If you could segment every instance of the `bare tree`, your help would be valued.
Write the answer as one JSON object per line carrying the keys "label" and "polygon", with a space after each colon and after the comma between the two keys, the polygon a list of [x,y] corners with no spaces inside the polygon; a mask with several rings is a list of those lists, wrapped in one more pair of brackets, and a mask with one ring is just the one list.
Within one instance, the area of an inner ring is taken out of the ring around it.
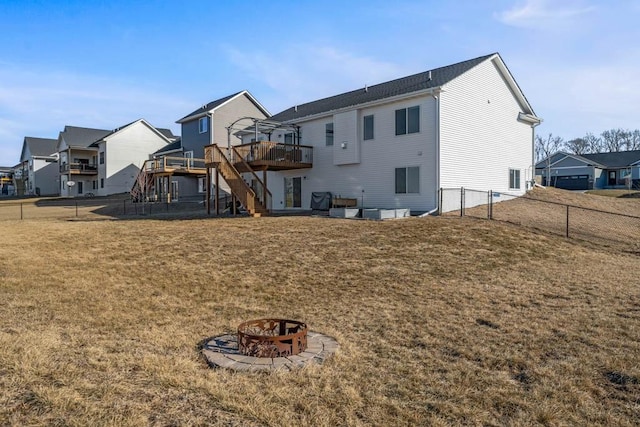
{"label": "bare tree", "polygon": [[602,137],[604,149],[608,152],[617,152],[624,151],[629,144],[631,133],[620,128],[616,129],[612,129],[604,131],[601,135]]}
{"label": "bare tree", "polygon": [[598,153],[603,151],[603,146],[602,139],[596,136],[591,133],[587,133],[582,139],[587,147],[586,153]]}
{"label": "bare tree", "polygon": [[551,160],[552,156],[561,150],[564,144],[563,138],[556,136],[555,138],[550,132],[546,138],[541,137],[540,135],[536,135],[535,140],[535,152],[537,161],[539,162],[544,160],[546,169],[547,185],[551,182],[550,175],[551,177]]}
{"label": "bare tree", "polygon": [[565,142],[565,146],[568,151],[573,154],[580,155],[589,153],[589,146],[586,140],[582,138],[576,138]]}
{"label": "bare tree", "polygon": [[630,131],[630,135],[629,139],[630,145],[628,146],[628,150],[640,150],[640,130],[637,129],[631,132]]}

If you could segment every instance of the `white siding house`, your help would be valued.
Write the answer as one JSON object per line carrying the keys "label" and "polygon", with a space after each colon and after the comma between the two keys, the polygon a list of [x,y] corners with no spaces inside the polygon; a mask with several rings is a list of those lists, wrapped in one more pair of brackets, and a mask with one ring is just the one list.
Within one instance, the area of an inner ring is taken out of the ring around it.
{"label": "white siding house", "polygon": [[143,119],[140,119],[113,131],[91,145],[97,148],[99,157],[97,172],[97,189],[93,192],[100,196],[130,192],[140,170],[150,154],[166,146],[171,142],[166,136]]}
{"label": "white siding house", "polygon": [[[310,208],[312,192],[330,192],[335,196],[358,199],[358,206],[382,208],[409,208],[414,212],[428,212],[439,207],[438,188],[457,187],[523,194],[533,176],[533,143],[534,127],[540,122],[499,55],[492,54],[470,60],[293,107],[273,116],[268,120],[299,127],[300,140],[293,143],[313,146],[313,164],[312,168],[267,172],[268,189],[272,192],[272,209]],[[276,142],[288,143],[286,133],[277,130],[262,136]],[[244,132],[243,142],[247,143],[256,137]]]}
{"label": "white siding house", "polygon": [[25,137],[23,144],[20,161],[22,166],[16,170],[15,182],[18,195],[58,195],[58,156],[56,150],[56,139]]}

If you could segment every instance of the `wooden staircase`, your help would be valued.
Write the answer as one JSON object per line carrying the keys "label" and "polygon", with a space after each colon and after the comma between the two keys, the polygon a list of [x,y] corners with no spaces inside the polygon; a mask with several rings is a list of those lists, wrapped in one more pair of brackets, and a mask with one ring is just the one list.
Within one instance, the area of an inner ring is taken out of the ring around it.
{"label": "wooden staircase", "polygon": [[149,161],[145,161],[145,163],[140,170],[138,175],[130,192],[133,201],[145,201],[145,199],[150,194],[148,194],[153,184],[153,174],[147,172],[146,163]]}
{"label": "wooden staircase", "polygon": [[260,188],[264,188],[264,183],[253,171],[251,167],[242,158],[235,148],[231,146],[231,150],[228,157],[216,144],[212,144],[213,163],[212,163],[228,185],[232,193],[240,202],[251,216],[260,216],[269,212],[268,201],[261,193],[265,194],[267,199],[270,199],[271,195],[265,188],[263,192],[256,193],[244,180],[241,173],[251,173],[253,180],[257,183]]}

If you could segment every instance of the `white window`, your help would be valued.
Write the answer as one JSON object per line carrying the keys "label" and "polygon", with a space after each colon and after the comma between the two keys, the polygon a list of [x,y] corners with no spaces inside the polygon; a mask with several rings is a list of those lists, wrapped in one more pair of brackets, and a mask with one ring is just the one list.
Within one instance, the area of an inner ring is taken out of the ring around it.
{"label": "white window", "polygon": [[520,189],[520,170],[518,169],[509,169],[509,188],[512,189]]}
{"label": "white window", "polygon": [[398,194],[415,193],[419,193],[419,167],[405,167],[401,168],[395,168],[395,193]]}
{"label": "white window", "polygon": [[395,111],[395,117],[396,135],[401,135],[420,132],[420,106],[408,107],[410,108],[399,109]]}
{"label": "white window", "polygon": [[198,192],[201,193],[205,193],[206,191],[206,177],[199,177],[198,180]]}
{"label": "white window", "polygon": [[198,125],[200,134],[208,132],[209,122],[209,118],[210,117],[206,116],[199,119],[199,123]]}
{"label": "white window", "polygon": [[374,139],[374,116],[372,115],[367,115],[369,116],[364,116],[363,121],[364,128],[363,131],[363,139],[366,140],[370,140]]}
{"label": "white window", "polygon": [[326,146],[333,146],[334,144],[334,124],[332,123],[329,123],[325,124],[325,138]]}

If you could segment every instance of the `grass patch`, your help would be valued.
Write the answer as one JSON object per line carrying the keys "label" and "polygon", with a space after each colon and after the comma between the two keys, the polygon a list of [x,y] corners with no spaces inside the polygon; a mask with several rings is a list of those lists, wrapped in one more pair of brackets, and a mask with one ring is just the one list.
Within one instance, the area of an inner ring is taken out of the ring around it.
{"label": "grass patch", "polygon": [[[638,401],[640,304],[636,256],[608,251],[495,222],[454,218],[417,218],[388,222],[269,217],[265,218],[73,222],[52,220],[4,221],[0,261],[0,425],[113,425],[439,425],[462,424],[497,425],[633,425],[640,422]],[[197,350],[199,341],[209,336],[232,331],[244,320],[271,316],[303,320],[313,329],[335,337],[342,347],[327,363],[286,374],[248,374],[209,369]]]}
{"label": "grass patch", "polygon": [[640,191],[634,190],[612,189],[606,190],[589,190],[585,192],[587,194],[607,197],[620,198],[635,198],[640,197]]}

